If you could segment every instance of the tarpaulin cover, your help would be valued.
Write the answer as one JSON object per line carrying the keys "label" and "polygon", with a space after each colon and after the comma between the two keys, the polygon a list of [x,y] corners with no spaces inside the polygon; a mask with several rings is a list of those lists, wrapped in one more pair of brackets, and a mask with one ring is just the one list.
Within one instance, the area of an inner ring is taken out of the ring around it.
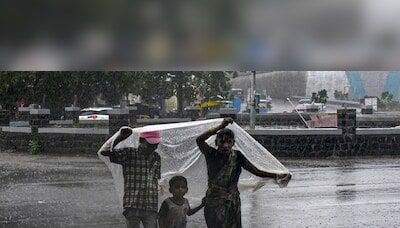
{"label": "tarpaulin cover", "polygon": [[[163,141],[156,150],[161,155],[161,167],[162,177],[160,181],[160,202],[165,198],[170,196],[168,182],[171,177],[175,175],[184,175],[188,180],[189,193],[185,196],[192,202],[198,202],[204,197],[207,187],[207,172],[205,159],[198,147],[196,143],[196,138],[201,134],[209,129],[217,126],[221,123],[223,119],[207,120],[168,124],[153,125],[137,128],[132,128],[133,133],[125,140],[116,145],[114,149],[129,147],[137,148],[139,143],[139,132],[159,130]],[[269,152],[243,129],[235,123],[229,124],[227,128],[231,129],[235,134],[235,144],[234,149],[241,151],[246,158],[260,170],[276,173],[286,174],[290,172]],[[113,142],[119,133],[118,131],[102,146],[98,153],[101,160],[104,161],[110,170],[115,184],[116,191],[121,202],[121,211],[124,191],[123,186],[124,182],[121,165],[110,162],[109,157],[100,154],[101,150],[110,150]],[[239,188],[242,192],[247,189],[254,191],[261,187],[270,180],[257,177],[251,174],[243,169],[239,184]],[[206,140],[208,144],[215,147],[215,135]]]}

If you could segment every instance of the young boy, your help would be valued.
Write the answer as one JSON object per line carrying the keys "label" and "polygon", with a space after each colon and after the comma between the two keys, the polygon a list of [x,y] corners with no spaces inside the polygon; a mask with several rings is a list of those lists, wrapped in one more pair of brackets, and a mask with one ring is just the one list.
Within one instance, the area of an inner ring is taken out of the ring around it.
{"label": "young boy", "polygon": [[[233,118],[225,118],[220,125],[205,132],[199,136],[196,140],[201,152],[205,155],[208,175],[208,189],[206,193],[204,213],[206,221],[207,227],[212,228],[241,228],[241,206],[238,185],[239,178],[241,173],[242,167],[258,177],[279,178],[286,183],[291,178],[291,174],[281,174],[271,173],[260,170],[248,161],[240,151],[234,150],[232,148],[235,142],[234,133],[229,129],[224,128],[229,124],[233,123]],[[205,141],[214,134],[217,134],[215,142],[218,148],[216,149],[210,146]]]}
{"label": "young boy", "polygon": [[203,202],[198,206],[192,209],[190,207],[188,200],[183,196],[188,192],[187,181],[185,177],[181,176],[173,176],[169,182],[169,190],[173,196],[168,198],[164,200],[161,206],[159,213],[159,222],[160,228],[186,228],[186,215],[190,216],[194,214],[198,211],[204,206]]}

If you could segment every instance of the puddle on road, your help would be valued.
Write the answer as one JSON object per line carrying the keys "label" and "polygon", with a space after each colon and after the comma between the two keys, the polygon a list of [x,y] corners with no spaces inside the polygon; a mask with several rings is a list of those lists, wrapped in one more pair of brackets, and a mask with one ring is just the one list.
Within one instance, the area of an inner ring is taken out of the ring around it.
{"label": "puddle on road", "polygon": [[336,193],[336,199],[339,201],[354,201],[356,199],[357,195],[357,191],[352,189],[344,189],[342,190],[338,190],[334,193]]}
{"label": "puddle on road", "polygon": [[335,185],[339,187],[342,186],[355,186],[355,184],[349,183],[343,183]]}
{"label": "puddle on road", "polygon": [[57,182],[55,183],[45,183],[46,186],[60,187],[63,188],[87,188],[94,185],[93,183],[81,182]]}

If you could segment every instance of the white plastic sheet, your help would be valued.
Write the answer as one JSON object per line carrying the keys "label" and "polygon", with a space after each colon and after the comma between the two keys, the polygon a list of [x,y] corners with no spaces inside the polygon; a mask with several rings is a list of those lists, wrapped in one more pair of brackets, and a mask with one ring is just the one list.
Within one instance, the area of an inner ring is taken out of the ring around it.
{"label": "white plastic sheet", "polygon": [[[125,140],[119,143],[115,148],[138,147],[139,139],[139,133],[145,131],[160,130],[163,141],[156,150],[161,155],[161,167],[162,177],[160,181],[160,202],[164,199],[169,196],[168,187],[168,182],[171,177],[175,175],[184,175],[188,180],[188,185],[189,191],[186,197],[191,201],[199,202],[204,197],[207,187],[207,172],[205,159],[196,144],[196,138],[202,133],[211,128],[219,125],[223,119],[214,119],[210,120],[197,121],[181,123],[154,125],[132,129],[133,133]],[[277,159],[243,129],[235,123],[227,125],[235,134],[235,144],[234,148],[241,151],[246,158],[260,170],[276,173],[286,174],[290,171],[284,167]],[[101,150],[110,150],[113,141],[120,132],[116,132],[101,148],[98,153],[101,160],[105,162],[112,174],[118,196],[121,202],[121,209],[122,211],[123,187],[124,182],[121,165],[110,162],[109,158],[100,154]],[[243,169],[239,184],[239,188],[241,191],[246,189],[255,190],[263,186],[269,179],[260,178],[252,175]],[[215,146],[215,136],[211,136],[207,141],[209,145]]]}

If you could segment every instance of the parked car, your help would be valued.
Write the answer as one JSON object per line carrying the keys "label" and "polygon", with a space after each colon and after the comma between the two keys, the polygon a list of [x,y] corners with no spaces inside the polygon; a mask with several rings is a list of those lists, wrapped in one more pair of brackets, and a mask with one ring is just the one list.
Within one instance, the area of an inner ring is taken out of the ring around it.
{"label": "parked car", "polygon": [[91,108],[86,108],[82,109],[80,114],[79,117],[79,121],[87,121],[85,120],[94,121],[100,121],[109,120],[109,116],[107,113],[108,110],[112,110],[114,108],[108,107],[89,107]]}
{"label": "parked car", "polygon": [[301,104],[311,104],[312,103],[311,99],[307,98],[303,98],[305,99],[300,99],[298,103]]}
{"label": "parked car", "polygon": [[312,102],[314,103],[306,103],[300,104],[296,106],[295,110],[291,111],[294,112],[295,112],[296,109],[299,112],[313,113],[318,112],[322,112],[326,111],[325,106],[323,103],[316,103]]}

